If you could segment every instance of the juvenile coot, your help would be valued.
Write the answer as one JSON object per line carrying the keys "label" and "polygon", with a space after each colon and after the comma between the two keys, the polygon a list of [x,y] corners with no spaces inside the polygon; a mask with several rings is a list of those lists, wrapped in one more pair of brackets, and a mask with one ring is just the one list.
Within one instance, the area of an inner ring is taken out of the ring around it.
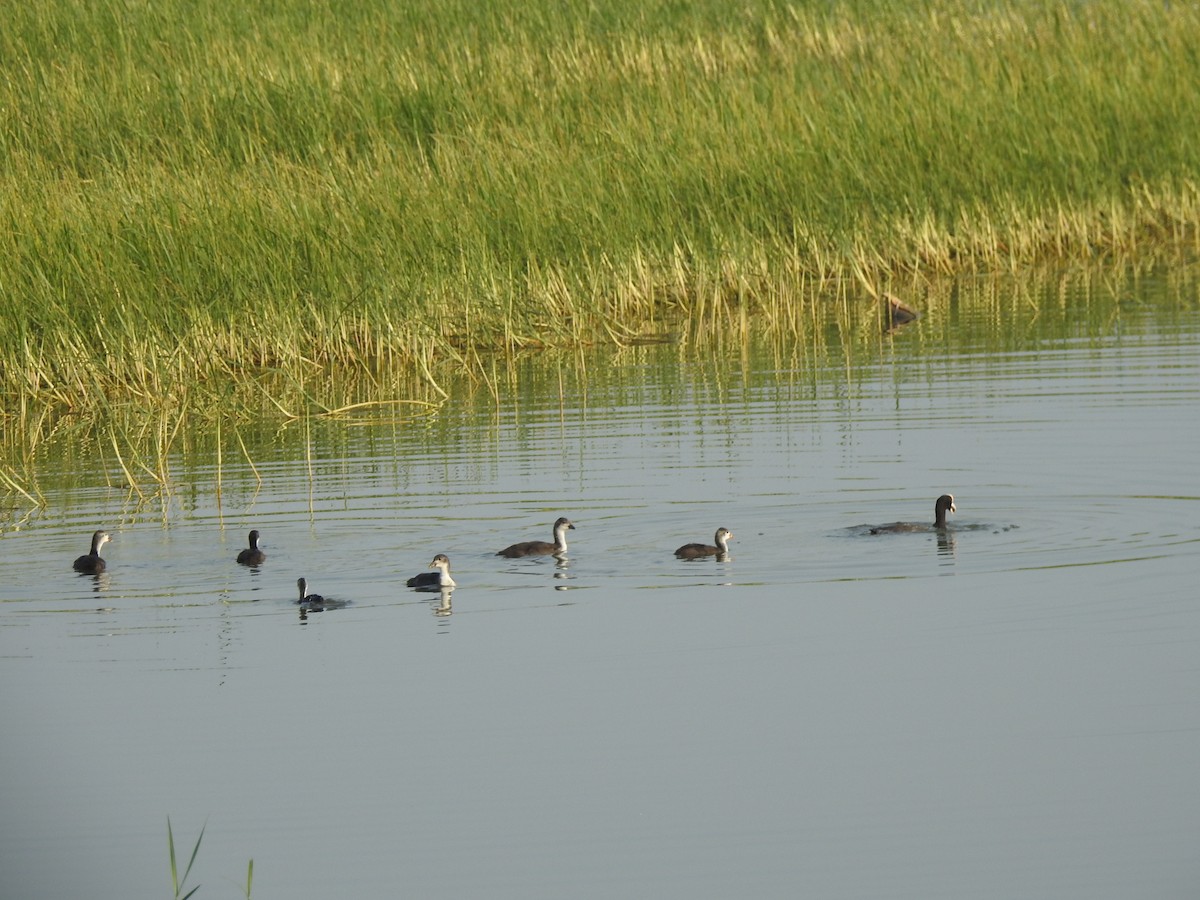
{"label": "juvenile coot", "polygon": [[675,556],[681,559],[695,559],[717,555],[723,555],[728,553],[728,541],[733,538],[733,533],[726,528],[722,527],[715,532],[715,546],[701,543],[689,543],[678,548],[675,552]]}
{"label": "juvenile coot", "polygon": [[103,545],[111,540],[111,536],[107,531],[97,530],[92,537],[89,553],[79,557],[73,562],[73,567],[76,572],[87,574],[98,574],[106,571],[106,561],[100,557],[99,552]]}
{"label": "juvenile coot", "polygon": [[296,583],[299,591],[298,602],[301,619],[305,619],[308,612],[320,612],[345,608],[350,601],[328,597],[324,597],[318,594],[307,594],[307,583],[305,578],[299,578]]}
{"label": "juvenile coot", "polygon": [[456,584],[449,574],[450,562],[447,556],[443,554],[437,554],[431,562],[429,566],[437,571],[423,572],[407,580],[407,586],[412,588],[441,590],[453,588]]}
{"label": "juvenile coot", "polygon": [[297,602],[304,605],[315,606],[319,606],[327,603],[326,598],[318,594],[307,594],[307,580],[301,576],[297,581],[299,597]]}
{"label": "juvenile coot", "polygon": [[567,551],[566,531],[576,528],[571,521],[565,517],[559,517],[553,525],[554,543],[542,541],[532,541],[513,544],[500,551],[496,555],[508,558],[563,554]]}
{"label": "juvenile coot", "polygon": [[925,523],[917,523],[899,522],[873,527],[869,530],[871,534],[924,531],[935,530],[942,531],[947,528],[947,513],[957,512],[953,495],[943,494],[937,498],[935,505],[935,523],[931,526]]}
{"label": "juvenile coot", "polygon": [[260,565],[264,562],[266,555],[259,547],[260,534],[258,530],[251,530],[248,537],[249,547],[242,550],[238,555],[236,561],[240,564],[250,566],[256,566]]}

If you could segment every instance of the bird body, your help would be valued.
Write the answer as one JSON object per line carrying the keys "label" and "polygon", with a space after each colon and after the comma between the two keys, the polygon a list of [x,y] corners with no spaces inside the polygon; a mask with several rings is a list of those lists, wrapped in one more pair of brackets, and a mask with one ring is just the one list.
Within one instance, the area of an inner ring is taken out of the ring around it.
{"label": "bird body", "polygon": [[319,606],[324,605],[327,601],[322,595],[307,593],[307,580],[302,577],[297,579],[298,595],[298,603],[303,605],[314,606]]}
{"label": "bird body", "polygon": [[559,517],[553,525],[554,542],[532,541],[513,544],[500,551],[496,555],[508,558],[516,558],[532,556],[557,555],[565,553],[567,549],[566,532],[575,528],[572,522],[565,517]]}
{"label": "bird body", "polygon": [[953,495],[943,494],[936,499],[935,506],[935,523],[931,526],[925,523],[900,522],[877,526],[869,528],[871,534],[928,531],[932,530],[943,531],[947,530],[946,514],[956,512],[956,508]]}
{"label": "bird body", "polygon": [[406,583],[408,587],[427,590],[443,590],[455,588],[456,584],[449,574],[450,562],[446,554],[437,554],[429,565],[436,571],[420,573],[408,579]]}
{"label": "bird body", "polygon": [[726,528],[722,527],[717,529],[714,537],[715,545],[709,545],[701,543],[689,543],[678,548],[675,552],[675,556],[681,559],[698,559],[711,556],[726,555],[728,551],[728,541],[733,538],[733,533]]}
{"label": "bird body", "polygon": [[249,543],[248,548],[241,550],[237,557],[237,563],[249,566],[256,566],[260,565],[264,562],[266,555],[259,547],[260,534],[258,530],[250,530],[248,539]]}
{"label": "bird body", "polygon": [[76,572],[95,575],[106,571],[106,561],[100,557],[99,552],[103,545],[111,540],[111,535],[103,530],[97,530],[92,537],[89,553],[78,557],[73,564],[73,568]]}

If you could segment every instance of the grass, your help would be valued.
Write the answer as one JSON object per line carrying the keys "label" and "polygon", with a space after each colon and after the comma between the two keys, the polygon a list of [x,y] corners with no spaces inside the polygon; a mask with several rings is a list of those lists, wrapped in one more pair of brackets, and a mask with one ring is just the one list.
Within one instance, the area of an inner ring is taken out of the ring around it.
{"label": "grass", "polygon": [[[100,424],[87,416],[44,411],[42,417],[1,433],[0,496],[8,495],[11,529],[37,518],[48,496],[62,509],[92,507],[98,492],[120,505],[122,520],[147,516],[168,523],[195,505],[197,491],[215,490],[216,510],[232,512],[272,495],[280,472],[313,473],[341,461],[370,457],[401,468],[410,456],[457,458],[465,450],[484,457],[505,440],[505,428],[556,401],[565,415],[652,402],[679,404],[698,394],[697,384],[746,384],[782,397],[854,396],[877,378],[881,366],[901,373],[950,363],[966,370],[1014,353],[1035,360],[1041,351],[1086,342],[1101,349],[1151,333],[1187,335],[1200,308],[1200,264],[1148,268],[1106,265],[1044,268],[1021,273],[940,279],[891,279],[890,288],[922,311],[921,320],[887,336],[882,306],[854,283],[841,283],[816,298],[798,288],[754,312],[739,303],[716,303],[704,309],[706,328],[676,331],[585,348],[550,348],[483,357],[486,369],[464,370],[449,364],[435,371],[448,401],[418,373],[386,383],[357,371],[331,372],[306,384],[307,396],[289,396],[290,386],[277,382],[244,401],[258,404],[261,415],[211,413],[212,419],[175,406],[148,411],[131,404],[113,404]],[[422,401],[384,404],[375,399],[382,391]],[[276,394],[302,415],[282,418],[273,398]],[[690,411],[698,419],[721,413],[700,401]],[[665,393],[647,401],[645,375]],[[362,400],[334,408],[335,398]]]}
{"label": "grass", "polygon": [[[188,900],[199,891],[200,885],[187,889],[186,883],[198,854],[206,826],[202,828],[194,845],[187,864],[181,877],[178,871],[172,828],[168,817],[168,840],[169,862],[174,900]],[[250,900],[253,877],[253,858],[248,862],[246,884],[244,892],[245,897]]]}
{"label": "grass", "polygon": [[197,856],[204,833],[204,828],[202,828],[195,844],[187,865],[181,878],[178,873],[173,835],[169,817],[168,820],[168,845],[170,869],[172,882],[174,900],[187,900],[199,890],[199,884],[185,892],[186,882]]}
{"label": "grass", "polygon": [[446,364],[487,379],[494,351],[635,341],[667,331],[719,329],[732,317],[803,323],[822,300],[854,283],[869,287],[972,270],[1013,271],[1047,260],[1143,259],[1198,249],[1200,154],[1200,7],[1143,0],[1076,3],[926,0],[915,4],[621,0],[587,8],[547,2],[440,0],[231,4],[208,0],[60,0],[13,6],[0,33],[0,386],[5,412],[0,428],[36,435],[79,413],[119,444],[119,408],[213,421],[266,414],[282,420],[380,400],[436,402]]}

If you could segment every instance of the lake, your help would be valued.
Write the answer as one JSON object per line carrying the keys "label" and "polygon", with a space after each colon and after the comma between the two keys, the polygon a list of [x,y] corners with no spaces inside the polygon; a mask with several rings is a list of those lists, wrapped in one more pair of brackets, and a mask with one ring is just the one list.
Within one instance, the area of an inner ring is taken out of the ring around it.
{"label": "lake", "polygon": [[[924,316],[885,335],[868,297],[805,334],[721,334],[606,350],[514,357],[494,380],[441,379],[447,401],[425,412],[373,406],[353,417],[257,422],[217,441],[204,427],[173,458],[165,485],[131,493],[104,439],[57,442],[38,459],[40,509],[10,494],[0,544],[0,897],[170,897],[166,826],[170,816],[182,868],[202,827],[206,829],[191,877],[203,897],[243,895],[247,861],[254,858],[253,897],[590,898],[1107,898],[1191,896],[1200,884],[1200,611],[1194,583],[1200,574],[1200,271],[1175,269],[956,282],[907,297]],[[566,558],[501,559],[494,553],[514,541],[547,540],[556,516],[575,521]],[[904,521],[929,524],[938,494],[956,497],[949,530],[872,535],[866,525]],[[446,597],[404,587],[442,551],[459,586]],[[97,527],[111,531],[105,575],[79,576],[70,566]],[[718,525],[734,531],[729,558],[681,561],[671,553],[681,543],[711,540]],[[296,606],[296,577],[347,605],[311,613]],[[233,562],[250,528],[260,529],[268,560],[257,570]]]}

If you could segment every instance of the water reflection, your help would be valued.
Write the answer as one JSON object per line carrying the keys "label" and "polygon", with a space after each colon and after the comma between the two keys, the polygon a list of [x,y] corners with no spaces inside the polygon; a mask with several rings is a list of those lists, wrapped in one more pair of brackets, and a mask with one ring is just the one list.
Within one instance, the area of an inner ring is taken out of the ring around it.
{"label": "water reflection", "polygon": [[[552,554],[555,560],[555,570],[553,574],[554,579],[562,581],[567,581],[571,579],[569,571],[570,565],[570,561],[565,552]],[[569,589],[571,585],[565,584],[555,584],[555,590],[564,591]]]}
{"label": "water reflection", "polygon": [[322,603],[305,603],[299,604],[299,619],[302,623],[306,623],[310,614],[314,614],[346,608],[350,601],[325,599]]}
{"label": "water reflection", "polygon": [[957,541],[953,532],[943,529],[937,535],[937,546],[939,556],[953,559],[956,552]]}
{"label": "water reflection", "polygon": [[77,577],[81,579],[86,579],[91,582],[91,591],[98,594],[110,589],[111,585],[111,575],[106,571],[90,575],[80,573]]}

